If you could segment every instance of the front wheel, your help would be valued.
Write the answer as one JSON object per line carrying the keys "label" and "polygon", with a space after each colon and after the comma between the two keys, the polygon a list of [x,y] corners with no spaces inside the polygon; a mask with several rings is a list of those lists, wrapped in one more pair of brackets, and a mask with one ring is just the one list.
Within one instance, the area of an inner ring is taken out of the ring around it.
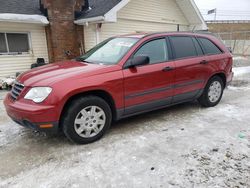
{"label": "front wheel", "polygon": [[80,98],[72,101],[70,105],[64,114],[61,123],[62,123],[63,131],[67,137],[67,138],[76,143],[81,144],[87,144],[95,141],[101,138],[111,125],[112,115],[110,107],[106,102],[106,101],[99,97],[93,96],[85,96],[87,97]]}
{"label": "front wheel", "polygon": [[213,76],[208,82],[204,90],[202,95],[201,96],[198,100],[201,105],[205,107],[213,107],[217,105],[220,101],[222,97],[224,89],[224,85],[222,79],[218,76]]}

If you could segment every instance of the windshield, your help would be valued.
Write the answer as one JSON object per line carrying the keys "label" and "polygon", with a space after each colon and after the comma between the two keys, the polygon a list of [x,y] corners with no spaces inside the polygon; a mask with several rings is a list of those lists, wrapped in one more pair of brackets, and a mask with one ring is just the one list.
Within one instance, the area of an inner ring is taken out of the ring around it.
{"label": "windshield", "polygon": [[97,63],[109,65],[113,64],[117,64],[121,59],[129,50],[139,39],[133,38],[111,38],[99,44],[90,50],[85,54],[77,59],[77,60],[84,61],[90,63]]}

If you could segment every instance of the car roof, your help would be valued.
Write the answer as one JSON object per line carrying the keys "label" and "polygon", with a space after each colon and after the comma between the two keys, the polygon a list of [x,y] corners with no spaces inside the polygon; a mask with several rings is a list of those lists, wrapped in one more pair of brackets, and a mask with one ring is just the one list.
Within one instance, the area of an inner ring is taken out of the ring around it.
{"label": "car roof", "polygon": [[170,35],[174,35],[178,36],[179,35],[196,36],[201,36],[205,37],[214,36],[212,33],[205,31],[195,31],[191,32],[193,31],[188,32],[188,31],[179,32],[175,32],[171,31],[173,32],[156,32],[152,33],[148,32],[143,32],[139,33],[129,34],[117,36],[117,37],[121,37],[136,38],[140,39],[142,38],[149,37],[166,36]]}

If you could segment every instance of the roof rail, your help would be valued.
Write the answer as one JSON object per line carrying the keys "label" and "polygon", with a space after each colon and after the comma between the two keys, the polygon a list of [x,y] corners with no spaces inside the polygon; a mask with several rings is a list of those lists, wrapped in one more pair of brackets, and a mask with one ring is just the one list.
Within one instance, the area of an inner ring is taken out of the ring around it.
{"label": "roof rail", "polygon": [[212,35],[214,34],[207,30],[195,30],[193,31],[171,31],[161,32],[157,32],[147,33],[146,35],[145,32],[142,32],[142,34],[145,34],[144,37],[143,38],[153,35],[161,34],[165,34],[178,33],[191,33],[204,34],[208,34]]}

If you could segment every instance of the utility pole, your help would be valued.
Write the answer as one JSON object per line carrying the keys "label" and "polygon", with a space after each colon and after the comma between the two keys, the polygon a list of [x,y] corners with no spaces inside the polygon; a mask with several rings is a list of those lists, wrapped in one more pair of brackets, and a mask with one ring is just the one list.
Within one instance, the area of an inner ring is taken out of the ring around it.
{"label": "utility pole", "polygon": [[217,9],[213,9],[215,10],[214,13],[214,21],[216,21],[217,13]]}

